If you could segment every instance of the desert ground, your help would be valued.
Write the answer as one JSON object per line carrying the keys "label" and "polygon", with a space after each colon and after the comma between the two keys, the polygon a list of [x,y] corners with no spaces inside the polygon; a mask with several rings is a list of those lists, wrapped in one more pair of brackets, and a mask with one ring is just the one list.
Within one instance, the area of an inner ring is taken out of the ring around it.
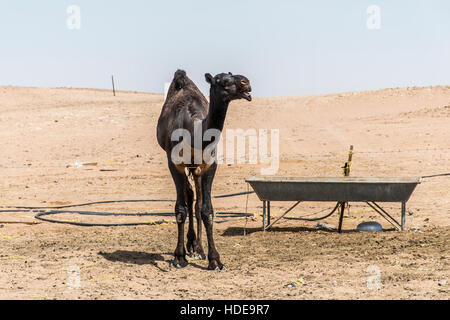
{"label": "desert ground", "polygon": [[[345,215],[342,235],[336,232],[338,214],[325,219],[328,228],[319,227],[316,222],[280,220],[271,231],[261,232],[262,203],[255,194],[213,200],[215,211],[253,212],[254,218],[234,218],[214,225],[216,246],[227,269],[223,271],[208,271],[206,260],[192,260],[184,269],[172,269],[170,264],[176,243],[176,227],[174,217],[105,217],[62,214],[51,218],[69,221],[110,223],[166,221],[162,224],[122,227],[85,227],[44,222],[34,218],[35,213],[29,210],[0,213],[0,299],[450,299],[450,180],[448,176],[423,179],[407,203],[406,231],[399,232],[367,206],[352,203]],[[156,140],[156,125],[163,102],[162,94],[118,91],[115,98],[109,90],[53,88],[0,87],[0,211],[9,206],[59,206],[96,201],[138,199],[175,199],[175,189],[168,170],[165,157]],[[225,126],[230,129],[280,129],[280,162],[277,176],[325,177],[341,176],[349,145],[355,145],[351,175],[365,177],[422,176],[450,172],[450,86],[403,88],[292,97],[254,98],[251,103],[243,100],[231,102]],[[234,164],[220,164],[213,187],[213,196],[249,190],[245,179],[258,174],[266,164]],[[125,213],[174,211],[172,202],[104,204],[72,209]],[[335,204],[311,202],[299,205],[289,216],[322,215]],[[354,228],[362,221],[379,221],[385,230],[380,233],[357,233]],[[272,206],[272,217],[277,217],[293,203],[274,202]],[[397,202],[382,205],[398,219],[401,207]],[[205,234],[202,245],[207,248]]]}

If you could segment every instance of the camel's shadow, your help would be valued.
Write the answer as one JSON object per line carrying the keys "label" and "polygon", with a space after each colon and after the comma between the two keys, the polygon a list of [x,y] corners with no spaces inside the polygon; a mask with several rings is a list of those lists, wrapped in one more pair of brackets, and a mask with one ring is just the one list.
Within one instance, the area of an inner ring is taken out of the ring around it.
{"label": "camel's shadow", "polygon": [[166,261],[162,255],[157,253],[148,253],[142,252],[121,250],[117,250],[117,251],[109,253],[100,251],[99,254],[107,260],[109,261],[116,262],[131,263],[139,265],[151,264],[161,271],[166,272],[168,271],[163,269],[158,266],[157,261],[161,261],[166,262]]}
{"label": "camel's shadow", "polygon": [[[337,230],[335,229],[326,230],[318,228],[298,227],[273,227],[266,231],[262,231],[262,228],[258,227],[254,228],[230,227],[225,230],[222,234],[222,236],[241,236],[259,232],[275,233],[282,232],[311,232],[315,233],[324,232],[332,234],[339,234]],[[351,234],[355,233],[360,234],[361,232],[354,230],[342,230],[342,234]],[[388,229],[383,229],[383,232],[390,232],[397,231],[393,228]]]}
{"label": "camel's shadow", "polygon": [[[166,262],[169,266],[172,262],[172,258],[168,260],[164,259],[163,254],[155,253],[150,253],[134,251],[118,250],[117,251],[110,253],[100,251],[99,254],[107,260],[109,261],[116,262],[130,263],[140,265],[144,265],[148,264],[152,265],[158,269],[163,272],[169,272],[169,270],[162,269],[157,263],[157,261]],[[204,269],[208,269],[195,263],[191,262],[188,264],[196,268]],[[173,255],[170,253],[166,253],[164,254]]]}

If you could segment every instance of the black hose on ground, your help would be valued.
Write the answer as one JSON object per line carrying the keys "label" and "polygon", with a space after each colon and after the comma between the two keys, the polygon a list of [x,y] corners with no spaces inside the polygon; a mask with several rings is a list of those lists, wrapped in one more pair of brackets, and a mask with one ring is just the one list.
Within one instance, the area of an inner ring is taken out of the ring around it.
{"label": "black hose on ground", "polygon": [[423,179],[424,178],[430,178],[444,176],[450,176],[450,173],[443,173],[442,174],[438,174],[432,175],[424,176],[420,177]]}
{"label": "black hose on ground", "polygon": [[[162,221],[127,223],[113,223],[109,224],[91,223],[84,223],[80,222],[56,220],[45,218],[44,216],[68,213],[69,214],[77,214],[94,216],[163,216],[170,217],[174,216],[174,213],[112,213],[88,211],[80,211],[56,210],[57,209],[62,209],[102,204],[119,203],[153,202],[177,202],[174,200],[167,200],[150,199],[146,200],[121,200],[99,201],[79,204],[49,207],[11,206],[5,206],[2,208],[9,208],[6,210],[0,210],[0,213],[13,212],[24,212],[24,210],[38,211],[35,216],[36,219],[47,222],[54,223],[67,224],[79,226],[127,226],[150,225],[163,224],[167,222]],[[252,217],[255,215],[249,213],[218,212],[215,214],[221,218]],[[254,193],[253,191],[249,192],[242,192],[215,196],[212,198],[223,198],[249,194]],[[228,221],[230,220],[223,220],[215,222],[219,223]]]}
{"label": "black hose on ground", "polygon": [[293,217],[284,217],[284,219],[290,220],[294,220],[311,221],[316,221],[325,219],[332,215],[338,208],[340,204],[340,202],[338,202],[333,210],[328,214],[322,217],[312,218]]}
{"label": "black hose on ground", "polygon": [[[5,208],[25,209],[29,210],[48,209],[62,209],[76,207],[88,206],[100,204],[120,203],[153,202],[176,202],[176,200],[160,199],[162,200],[156,199],[151,199],[147,200],[118,200],[100,201],[77,204],[58,206],[33,206],[35,207],[27,206],[2,206]],[[213,196],[213,198],[223,198],[236,196],[250,194],[254,193],[254,191],[246,191],[248,192],[243,192]]]}

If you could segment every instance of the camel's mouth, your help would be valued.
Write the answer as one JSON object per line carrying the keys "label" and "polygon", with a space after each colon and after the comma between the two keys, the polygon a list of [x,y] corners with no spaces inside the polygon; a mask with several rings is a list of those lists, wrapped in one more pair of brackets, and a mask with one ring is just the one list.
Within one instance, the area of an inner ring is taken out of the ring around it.
{"label": "camel's mouth", "polygon": [[250,93],[252,90],[252,86],[251,88],[250,82],[247,78],[241,75],[235,75],[233,76],[234,80],[233,93],[230,92],[233,96],[234,99],[244,99],[248,101],[252,101],[252,97]]}
{"label": "camel's mouth", "polygon": [[246,99],[247,101],[251,101],[252,99],[251,94],[248,92],[244,92],[241,94],[242,98]]}

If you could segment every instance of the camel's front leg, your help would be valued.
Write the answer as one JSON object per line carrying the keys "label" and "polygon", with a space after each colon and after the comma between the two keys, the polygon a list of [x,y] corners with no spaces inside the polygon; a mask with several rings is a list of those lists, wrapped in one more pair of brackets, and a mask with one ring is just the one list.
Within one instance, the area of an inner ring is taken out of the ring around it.
{"label": "camel's front leg", "polygon": [[185,174],[178,171],[174,164],[169,160],[169,168],[176,187],[177,197],[175,208],[175,214],[178,227],[178,239],[177,246],[174,253],[174,257],[173,266],[180,268],[185,267],[188,263],[186,259],[186,251],[184,245],[184,230],[185,222],[187,215],[189,211],[185,191],[185,182],[186,178]]}
{"label": "camel's front leg", "polygon": [[213,236],[213,224],[214,214],[212,205],[211,200],[211,190],[212,184],[217,166],[215,162],[209,169],[202,177],[202,194],[203,198],[201,210],[201,215],[205,228],[207,236],[208,244],[208,258],[209,262],[208,269],[211,270],[221,270],[226,268],[220,261],[220,256],[215,247]]}

